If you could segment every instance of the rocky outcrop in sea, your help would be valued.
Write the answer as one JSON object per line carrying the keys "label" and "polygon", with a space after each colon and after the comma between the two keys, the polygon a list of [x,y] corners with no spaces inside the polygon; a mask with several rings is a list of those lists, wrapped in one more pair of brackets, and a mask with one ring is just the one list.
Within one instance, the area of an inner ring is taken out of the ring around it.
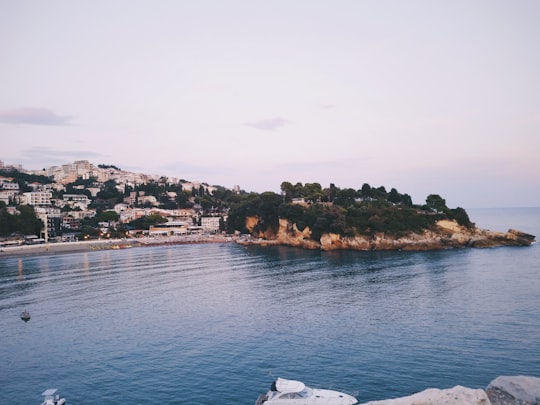
{"label": "rocky outcrop in sea", "polygon": [[501,376],[492,381],[485,389],[472,389],[461,386],[457,386],[447,389],[439,389],[431,388],[407,397],[368,402],[360,405],[540,405],[540,378],[528,376]]}
{"label": "rocky outcrop in sea", "polygon": [[[348,237],[330,233],[323,234],[319,241],[311,239],[311,232],[308,226],[300,232],[296,225],[285,219],[280,219],[278,232],[261,233],[258,239],[245,240],[240,242],[246,244],[267,244],[282,245],[327,251],[344,249],[353,250],[409,250],[413,251],[430,250],[464,247],[472,247],[481,248],[501,246],[528,246],[535,242],[535,236],[517,230],[511,229],[506,232],[498,232],[477,228],[466,228],[459,225],[456,221],[444,220],[438,221],[434,229],[425,231],[421,233],[410,233],[404,236],[397,237],[383,233],[378,233],[372,236],[362,236]],[[257,219],[252,217],[247,220],[247,228],[252,229],[257,223]]]}

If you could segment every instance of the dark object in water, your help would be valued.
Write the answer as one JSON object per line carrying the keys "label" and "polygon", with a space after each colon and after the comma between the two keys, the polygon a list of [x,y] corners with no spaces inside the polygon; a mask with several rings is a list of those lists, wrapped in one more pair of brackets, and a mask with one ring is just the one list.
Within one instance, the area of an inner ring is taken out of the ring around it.
{"label": "dark object in water", "polygon": [[21,314],[21,319],[26,322],[30,320],[31,318],[30,313],[26,310],[24,310]]}

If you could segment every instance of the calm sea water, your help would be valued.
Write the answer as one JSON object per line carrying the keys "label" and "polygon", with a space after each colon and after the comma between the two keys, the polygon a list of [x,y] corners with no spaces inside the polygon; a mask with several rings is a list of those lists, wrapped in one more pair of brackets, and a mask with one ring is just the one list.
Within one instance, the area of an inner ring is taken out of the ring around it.
{"label": "calm sea water", "polygon": [[[431,387],[448,388],[458,384],[481,389],[498,375],[540,375],[540,244],[525,248],[462,249],[432,252],[317,252],[286,248],[241,247],[232,243],[141,248],[48,256],[0,259],[0,403],[39,405],[41,392],[50,387],[59,388],[70,404],[254,404],[258,394],[267,390],[274,376],[299,379],[311,385],[354,393],[362,402],[406,395]],[[540,236],[540,208],[532,209],[468,210],[472,220],[482,227],[498,230],[514,227]],[[33,318],[26,324],[18,316],[26,308]]]}

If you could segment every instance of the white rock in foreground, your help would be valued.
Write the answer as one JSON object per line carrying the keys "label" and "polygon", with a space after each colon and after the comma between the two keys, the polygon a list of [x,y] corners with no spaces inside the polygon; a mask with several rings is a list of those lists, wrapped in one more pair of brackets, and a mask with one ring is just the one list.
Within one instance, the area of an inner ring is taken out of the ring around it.
{"label": "white rock in foreground", "polygon": [[372,401],[363,405],[459,405],[490,405],[491,403],[485,391],[481,389],[473,389],[464,387],[459,385],[449,389],[428,389],[410,396],[392,399],[377,401]]}
{"label": "white rock in foreground", "polygon": [[536,404],[540,403],[540,378],[528,376],[499,376],[489,384],[488,389],[495,388],[512,395],[516,399],[532,404]]}

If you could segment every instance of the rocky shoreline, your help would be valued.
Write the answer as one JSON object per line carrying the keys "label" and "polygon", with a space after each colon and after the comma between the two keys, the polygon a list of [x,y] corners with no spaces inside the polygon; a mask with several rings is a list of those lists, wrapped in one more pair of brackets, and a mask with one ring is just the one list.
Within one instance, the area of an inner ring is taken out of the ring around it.
{"label": "rocky shoreline", "polygon": [[[410,233],[405,236],[397,237],[383,233],[378,233],[372,236],[365,236],[347,237],[336,234],[328,233],[323,234],[318,242],[310,238],[312,232],[307,227],[301,231],[295,225],[284,219],[280,219],[279,230],[275,233],[268,232],[259,234],[257,238],[245,239],[238,242],[247,245],[253,244],[262,245],[282,245],[327,251],[336,250],[405,250],[418,251],[465,247],[472,247],[481,248],[503,246],[529,246],[535,242],[535,236],[517,230],[511,229],[506,232],[497,232],[476,228],[469,229],[459,225],[455,221],[443,220],[437,222],[435,229],[426,231],[422,233]],[[252,218],[248,222],[252,229],[258,221]]]}
{"label": "rocky shoreline", "polygon": [[410,396],[392,399],[363,403],[360,405],[540,405],[540,378],[529,376],[501,376],[494,379],[485,389],[474,389],[458,386],[448,389],[428,389]]}
{"label": "rocky shoreline", "polygon": [[309,227],[300,232],[295,224],[291,224],[286,220],[281,220],[278,233],[259,234],[259,237],[243,236],[193,234],[189,235],[150,237],[111,240],[107,239],[71,242],[66,242],[0,247],[0,257],[82,252],[150,246],[204,243],[221,243],[234,242],[244,245],[257,245],[262,246],[279,245],[327,251],[338,250],[398,250],[421,251],[466,247],[484,248],[502,246],[529,246],[535,242],[535,236],[511,228],[507,233],[486,230],[477,228],[469,229],[460,226],[454,221],[443,220],[437,223],[437,228],[423,233],[411,233],[405,236],[396,237],[382,233],[371,236],[344,237],[337,234],[326,233],[322,235],[319,241],[311,240]]}

